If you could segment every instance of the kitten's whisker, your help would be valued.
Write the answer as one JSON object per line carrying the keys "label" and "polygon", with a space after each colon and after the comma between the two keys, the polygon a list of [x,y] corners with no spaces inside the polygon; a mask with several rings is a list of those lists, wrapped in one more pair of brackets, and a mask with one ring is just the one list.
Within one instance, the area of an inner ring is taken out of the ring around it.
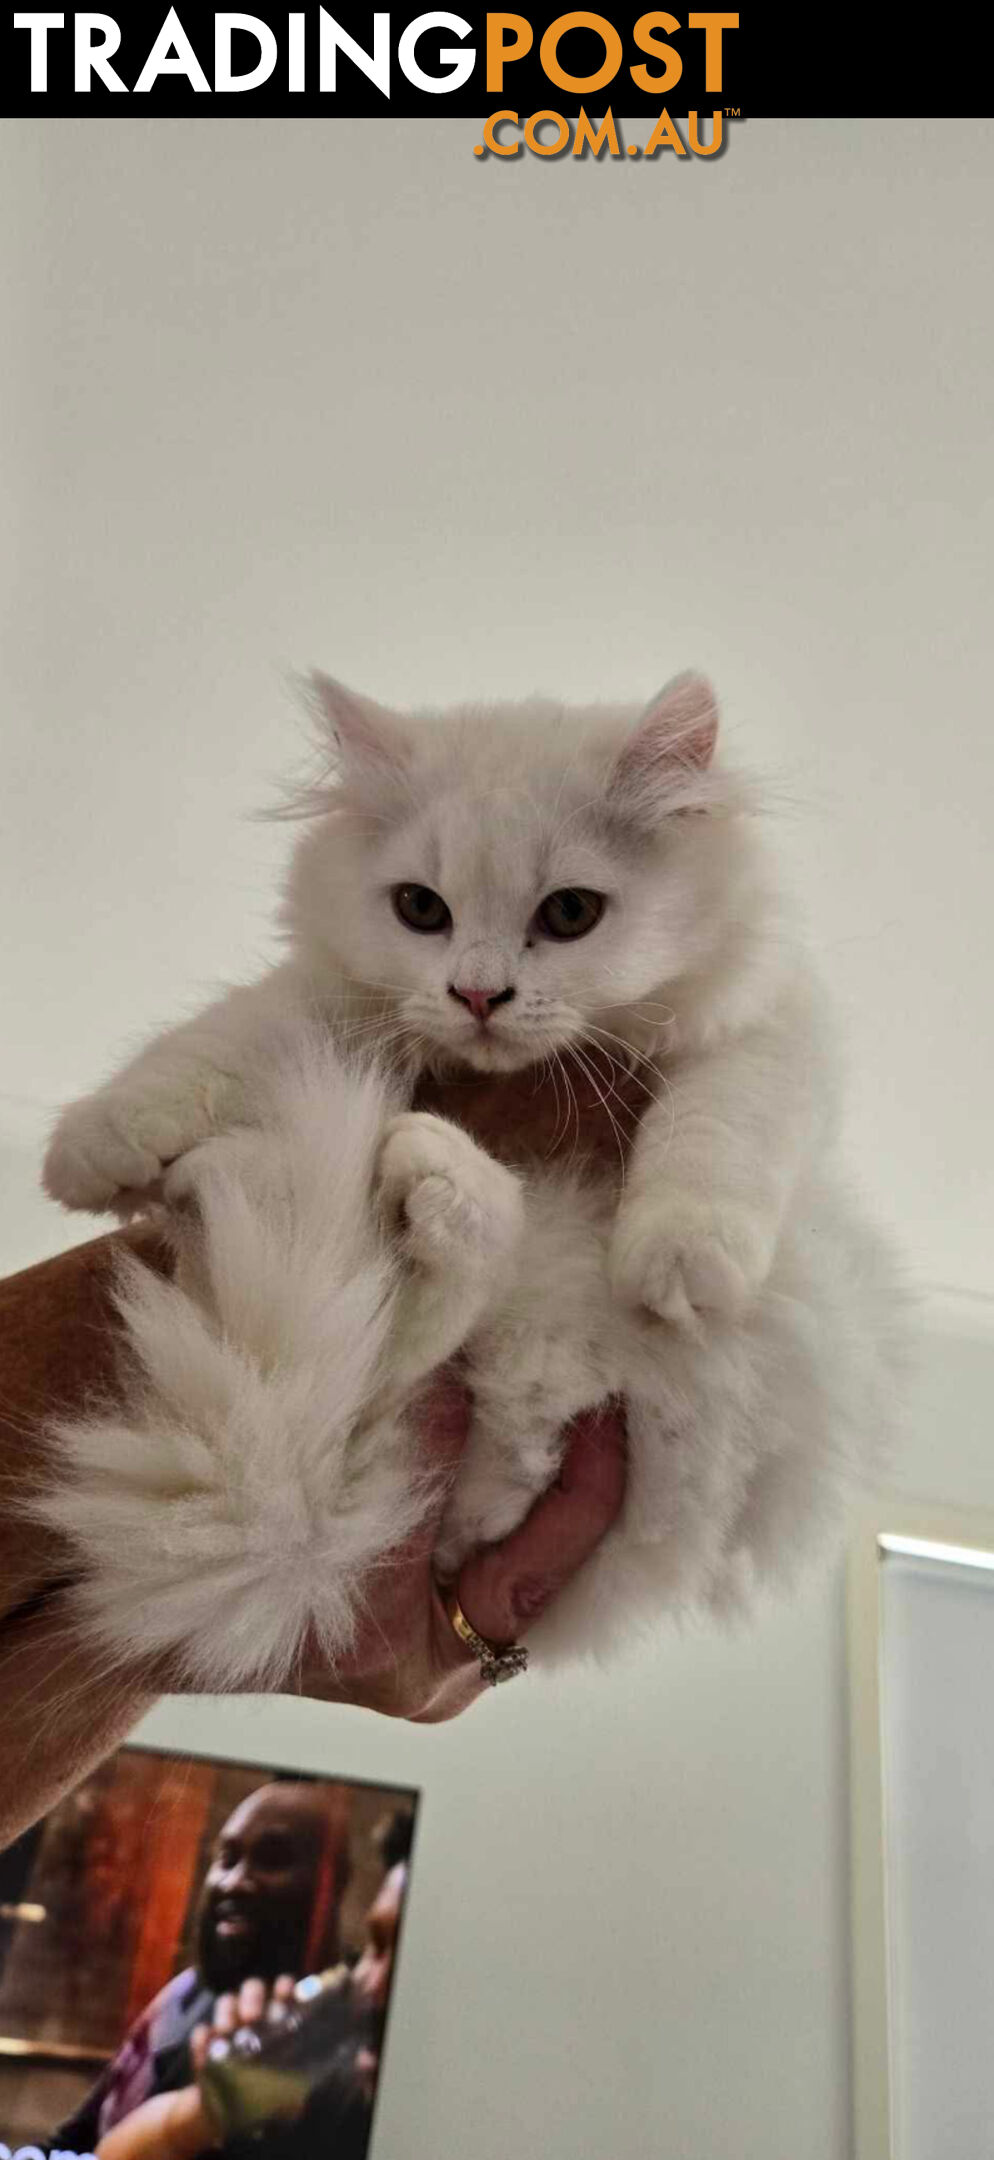
{"label": "kitten's whisker", "polygon": [[346,1039],[377,1030],[382,1030],[396,1024],[393,1015],[382,1015],[355,1021],[347,1021],[335,1030],[336,1037],[340,1035]]}
{"label": "kitten's whisker", "polygon": [[580,1070],[586,1077],[603,1107],[610,1123],[618,1152],[620,1169],[620,1183],[624,1187],[626,1174],[626,1163],[623,1136],[605,1095],[600,1087],[590,1064],[584,1057],[577,1044],[573,1043],[568,1048],[567,1054],[573,1057]]}
{"label": "kitten's whisker", "polygon": [[360,1032],[343,1037],[341,1047],[347,1052],[353,1051],[362,1054],[375,1051],[379,1048],[385,1048],[407,1038],[412,1031],[408,1028],[382,1026],[375,1028],[363,1028]]}
{"label": "kitten's whisker", "polygon": [[660,1104],[665,1100],[669,1115],[669,1129],[665,1139],[663,1153],[667,1152],[672,1141],[677,1117],[675,1093],[669,1078],[665,1071],[650,1059],[641,1060],[652,1073],[657,1083],[657,1089],[647,1088],[640,1074],[631,1074],[638,1084],[642,1086],[652,1102]]}
{"label": "kitten's whisker", "polygon": [[[666,1073],[651,1060],[640,1053],[635,1053],[641,1063],[650,1069],[658,1083],[656,1088],[649,1087],[640,1074],[629,1069],[629,1076],[648,1098],[649,1102],[657,1104],[665,1100],[669,1113],[669,1129],[663,1145],[663,1153],[668,1152],[676,1126],[676,1109],[674,1092]],[[609,1031],[594,1027],[587,1032],[621,1043],[622,1048],[627,1050],[630,1046],[625,1045],[620,1038],[612,1036]]]}
{"label": "kitten's whisker", "polygon": [[661,1017],[662,1024],[669,1024],[675,1021],[676,1014],[673,1008],[656,1001],[640,999],[622,999],[612,1003],[599,1004],[597,1009],[604,1012],[624,1010],[630,1011],[636,1018],[640,1018],[645,1014],[654,1014]]}
{"label": "kitten's whisker", "polygon": [[[569,1159],[570,1166],[575,1159],[580,1137],[581,1128],[579,1110],[574,1089],[563,1058],[560,1053],[556,1053],[556,1060],[562,1075],[564,1086],[575,1124],[575,1134],[573,1146]],[[567,1121],[567,1134],[569,1129]]]}
{"label": "kitten's whisker", "polygon": [[615,1044],[621,1052],[621,1063],[626,1064],[631,1061],[647,1067],[661,1080],[663,1076],[662,1070],[653,1058],[633,1044],[626,1038],[619,1035],[614,1031],[600,1027],[597,1023],[590,1022],[587,1031],[603,1035],[606,1040]]}
{"label": "kitten's whisker", "polygon": [[[638,1125],[640,1113],[634,1109],[617,1084],[619,1079],[625,1077],[624,1069],[603,1045],[591,1041],[588,1046],[599,1063],[597,1068],[605,1082],[608,1094],[619,1105],[619,1114],[623,1114],[634,1125]],[[610,1080],[604,1070],[605,1059],[610,1072]]]}
{"label": "kitten's whisker", "polygon": [[634,1068],[634,1063],[644,1066],[652,1073],[659,1086],[665,1090],[669,1084],[661,1068],[652,1060],[619,1037],[589,1022],[584,1032],[587,1039],[602,1038],[605,1043],[615,1043],[621,1048],[622,1055],[618,1062],[629,1078],[649,1096],[654,1097],[655,1091],[650,1088]]}
{"label": "kitten's whisker", "polygon": [[559,1144],[560,1135],[564,1130],[558,1078],[556,1067],[558,1062],[556,1053],[552,1052],[546,1060],[554,1092],[556,1108],[556,1128],[551,1145],[552,1153]]}
{"label": "kitten's whisker", "polygon": [[595,1042],[592,1035],[585,1033],[579,1039],[593,1054],[592,1062],[599,1060],[605,1061],[610,1071],[611,1079],[604,1071],[602,1065],[598,1068],[608,1090],[608,1094],[614,1098],[627,1116],[635,1115],[616,1084],[616,1076],[623,1073],[625,1069],[617,1057],[604,1044]]}
{"label": "kitten's whisker", "polygon": [[347,1022],[333,1031],[336,1038],[351,1039],[356,1036],[376,1032],[395,1034],[416,1029],[416,1023],[411,1016],[391,1011],[381,1014]]}
{"label": "kitten's whisker", "polygon": [[382,978],[370,976],[361,978],[347,978],[344,988],[346,996],[368,997],[369,992],[385,992],[393,996],[408,997],[411,993],[411,983],[401,984]]}

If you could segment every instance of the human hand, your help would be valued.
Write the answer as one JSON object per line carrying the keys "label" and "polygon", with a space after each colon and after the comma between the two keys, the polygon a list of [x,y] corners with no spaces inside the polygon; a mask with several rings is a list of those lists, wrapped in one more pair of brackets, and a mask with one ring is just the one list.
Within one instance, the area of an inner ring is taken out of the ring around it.
{"label": "human hand", "polygon": [[[0,1842],[16,1837],[105,1758],[161,1694],[189,1691],[189,1678],[168,1655],[125,1674],[109,1666],[104,1649],[81,1631],[74,1611],[72,1555],[48,1528],[32,1527],[17,1503],[48,1463],[46,1433],[54,1411],[62,1414],[115,1387],[119,1331],[113,1295],[116,1262],[124,1246],[160,1275],[173,1272],[173,1251],[156,1225],[141,1224],[41,1263],[0,1285],[0,1339],[4,1363],[4,1414],[0,1418],[0,1466],[9,1506],[0,1516],[0,1657],[6,1749],[0,1768]],[[475,1659],[457,1638],[435,1587],[430,1562],[438,1522],[430,1520],[373,1586],[375,1608],[350,1653],[332,1671],[312,1644],[299,1692],[424,1721],[448,1719],[466,1708],[484,1690]],[[466,1562],[458,1584],[460,1605],[480,1634],[494,1641],[516,1637],[594,1550],[622,1506],[625,1438],[620,1413],[600,1411],[578,1420],[558,1484],[505,1543]],[[551,1158],[560,1147],[616,1161],[623,1078],[607,1090],[573,1080],[572,1116],[564,1126],[553,1078],[529,1073],[423,1084],[417,1107],[455,1118],[484,1146],[514,1164],[516,1135],[526,1127],[532,1145]],[[422,1424],[428,1462],[453,1470],[466,1439],[467,1399],[452,1379],[437,1378],[427,1396]],[[634,1078],[629,1117],[634,1130],[645,1088]]]}
{"label": "human hand", "polygon": [[207,2113],[199,2087],[191,2085],[177,2090],[158,2094],[139,2105],[101,2138],[96,2149],[96,2160],[194,2160],[217,2145],[217,2132]]}
{"label": "human hand", "polygon": [[246,2053],[255,2052],[263,2029],[275,2029],[285,2023],[294,1998],[295,1978],[284,1973],[271,1983],[261,1978],[251,1977],[243,1981],[238,1991],[221,1994],[215,2002],[212,2023],[195,2026],[190,2038],[190,2051],[193,2067],[198,2076],[212,2055],[224,2056],[231,2051]]}
{"label": "human hand", "polygon": [[[296,1980],[286,1973],[271,1982],[255,1976],[245,1979],[237,1992],[224,1993],[216,1999],[211,2023],[195,2026],[189,2040],[191,2064],[197,2082],[174,2091],[158,2094],[140,2105],[103,2137],[98,2145],[96,2160],[192,2160],[218,2146],[218,2124],[203,2096],[203,2073],[211,2058],[222,2059],[231,2052],[243,2056],[258,2053],[266,2033],[280,2030],[294,2007]],[[301,2093],[301,2107],[307,2094]]]}
{"label": "human hand", "polygon": [[[352,1703],[415,1722],[441,1722],[457,1716],[487,1690],[476,1659],[455,1633],[433,1573],[432,1555],[447,1497],[443,1481],[437,1507],[408,1542],[377,1575],[354,1648],[331,1669],[316,1654],[304,1661],[299,1693],[319,1699]],[[515,1641],[540,1615],[595,1550],[620,1511],[625,1485],[625,1434],[623,1413],[617,1406],[607,1405],[582,1413],[570,1427],[559,1478],[510,1537],[465,1561],[455,1586],[459,1604],[472,1627],[490,1642]],[[454,1472],[466,1439],[470,1415],[469,1396],[451,1371],[435,1375],[419,1409],[424,1467]]]}

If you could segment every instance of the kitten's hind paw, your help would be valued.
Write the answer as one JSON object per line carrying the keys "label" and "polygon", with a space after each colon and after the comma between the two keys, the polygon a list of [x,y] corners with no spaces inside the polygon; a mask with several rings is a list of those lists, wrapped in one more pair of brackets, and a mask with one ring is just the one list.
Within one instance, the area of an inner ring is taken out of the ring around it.
{"label": "kitten's hind paw", "polygon": [[523,1228],[523,1196],[517,1177],[478,1146],[457,1126],[432,1114],[412,1112],[394,1117],[388,1125],[378,1161],[379,1201],[389,1226],[400,1233],[410,1258],[432,1272],[505,1262],[515,1249]]}

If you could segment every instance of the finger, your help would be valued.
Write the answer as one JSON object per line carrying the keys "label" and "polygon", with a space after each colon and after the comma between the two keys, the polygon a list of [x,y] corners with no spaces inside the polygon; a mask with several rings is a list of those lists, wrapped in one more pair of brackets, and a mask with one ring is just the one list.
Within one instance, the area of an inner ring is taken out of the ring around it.
{"label": "finger", "polygon": [[583,1414],[573,1423],[558,1482],[538,1500],[523,1524],[497,1547],[474,1556],[463,1566],[457,1588],[458,1600],[472,1626],[485,1638],[499,1643],[513,1640],[538,1618],[558,1592],[593,1554],[620,1511],[625,1489],[625,1433],[623,1413],[610,1404]]}
{"label": "finger", "polygon": [[238,2020],[237,1998],[232,1992],[219,1996],[215,2004],[213,2019],[213,2031],[215,2035],[230,2037],[237,2028]]}
{"label": "finger", "polygon": [[279,2024],[285,2021],[294,1996],[295,1981],[291,1975],[284,1974],[279,1976],[274,1983],[268,2008],[268,2019],[271,2024]]}
{"label": "finger", "polygon": [[259,1978],[252,1977],[243,1982],[238,1994],[238,2025],[249,2025],[259,2022],[264,2016],[267,2000],[267,1989],[265,1983]]}
{"label": "finger", "polygon": [[189,2048],[191,2063],[195,2076],[199,2076],[206,2063],[208,2046],[211,2036],[211,2028],[205,2024],[199,2024],[194,2027],[189,2039]]}

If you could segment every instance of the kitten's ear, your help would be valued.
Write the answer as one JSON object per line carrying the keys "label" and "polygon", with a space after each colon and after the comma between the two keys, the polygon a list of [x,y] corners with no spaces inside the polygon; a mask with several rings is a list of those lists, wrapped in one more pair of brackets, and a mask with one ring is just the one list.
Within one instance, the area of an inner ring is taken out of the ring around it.
{"label": "kitten's ear", "polygon": [[346,775],[370,781],[398,780],[404,772],[411,754],[411,741],[401,722],[385,708],[317,670],[309,676],[310,701],[333,744],[336,757]]}
{"label": "kitten's ear", "polygon": [[672,679],[649,704],[617,760],[610,784],[610,796],[641,822],[654,823],[674,809],[694,806],[695,784],[707,771],[713,759],[718,729],[718,710],[714,690],[705,677],[689,672]]}

